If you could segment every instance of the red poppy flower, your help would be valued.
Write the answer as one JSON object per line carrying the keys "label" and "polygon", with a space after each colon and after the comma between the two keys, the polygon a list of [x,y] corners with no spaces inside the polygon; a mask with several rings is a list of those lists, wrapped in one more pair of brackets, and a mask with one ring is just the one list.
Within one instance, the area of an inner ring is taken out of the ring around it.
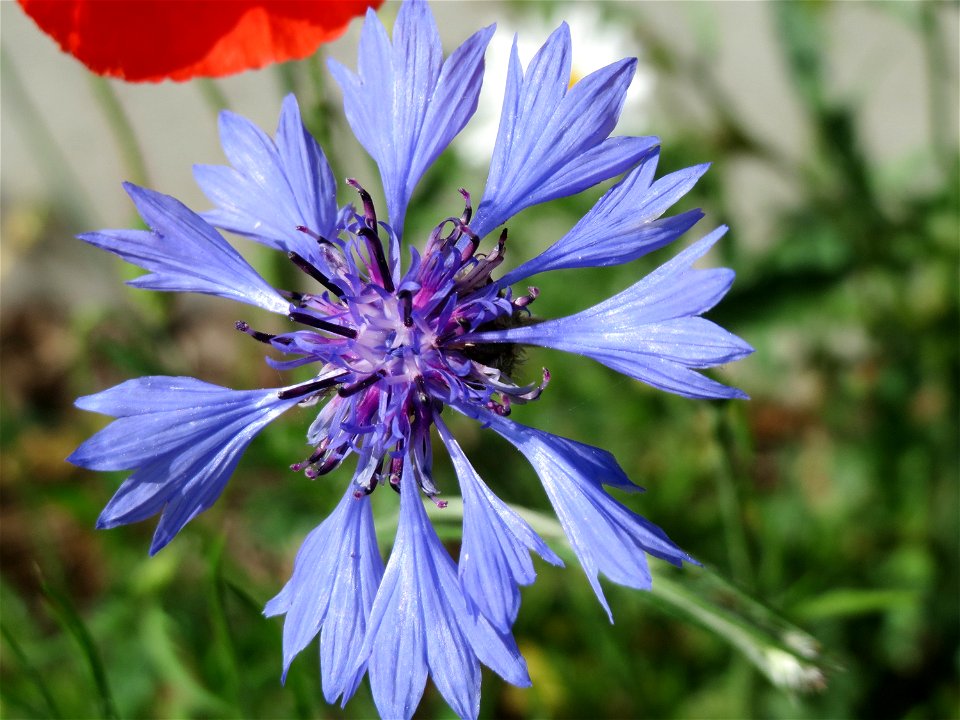
{"label": "red poppy flower", "polygon": [[300,59],[313,53],[321,43],[330,41],[342,35],[352,18],[363,13],[367,6],[379,6],[384,0],[18,0],[20,5],[42,30],[54,38],[64,51],[75,56],[94,72],[131,81],[187,80],[197,76],[218,77],[261,67],[269,63]]}

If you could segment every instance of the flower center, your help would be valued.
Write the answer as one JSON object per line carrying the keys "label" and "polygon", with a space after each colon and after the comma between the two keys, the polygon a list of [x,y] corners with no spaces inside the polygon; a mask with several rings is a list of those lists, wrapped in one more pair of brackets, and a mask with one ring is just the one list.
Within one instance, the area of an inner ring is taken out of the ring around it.
{"label": "flower center", "polygon": [[404,458],[412,458],[420,487],[432,497],[438,493],[431,476],[430,427],[444,403],[480,406],[505,415],[514,403],[535,400],[550,379],[545,369],[542,383],[519,387],[508,376],[516,357],[511,345],[477,346],[464,343],[459,338],[478,329],[509,326],[521,322],[537,294],[536,288],[516,299],[492,282],[491,273],[503,260],[507,236],[505,229],[491,253],[478,254],[479,239],[468,225],[473,213],[468,192],[460,190],[466,205],[460,218],[448,217],[431,232],[422,256],[412,249],[409,269],[401,276],[396,259],[385,250],[381,232],[393,239],[392,228],[378,221],[371,197],[356,181],[347,180],[359,193],[363,209],[343,230],[348,238],[326,239],[306,228],[297,228],[314,238],[318,245],[309,258],[290,252],[290,259],[324,288],[317,294],[291,293],[290,319],[308,328],[276,336],[258,332],[241,322],[236,328],[294,358],[269,363],[280,370],[313,363],[321,366],[314,380],[279,391],[283,398],[303,398],[301,405],[312,405],[326,399],[307,435],[316,450],[305,460],[290,466],[312,478],[335,469],[349,453],[359,456],[355,480],[360,492],[368,493],[384,482],[397,489]]}

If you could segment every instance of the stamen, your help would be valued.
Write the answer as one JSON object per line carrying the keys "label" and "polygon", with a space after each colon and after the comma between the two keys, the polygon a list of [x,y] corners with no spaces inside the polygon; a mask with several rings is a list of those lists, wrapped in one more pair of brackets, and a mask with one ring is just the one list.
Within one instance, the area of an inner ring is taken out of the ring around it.
{"label": "stamen", "polygon": [[277,291],[284,297],[290,300],[294,303],[300,303],[305,297],[304,293],[299,292],[295,291],[279,290]]}
{"label": "stamen", "polygon": [[402,317],[404,326],[409,328],[413,325],[412,310],[412,296],[410,290],[403,290],[398,293],[398,298],[400,302],[402,310]]}
{"label": "stamen", "polygon": [[381,457],[376,470],[372,474],[366,485],[359,485],[359,489],[354,492],[354,497],[358,499],[372,494],[381,482],[382,472],[383,474],[384,457]]}
{"label": "stamen", "polygon": [[296,230],[303,233],[308,235],[321,244],[334,245],[331,241],[305,226],[300,225],[296,226]]}
{"label": "stamen", "polygon": [[430,398],[428,393],[423,375],[417,375],[415,379],[415,383],[418,389],[417,398],[421,406],[426,406],[428,403]]}
{"label": "stamen", "polygon": [[357,337],[357,332],[354,328],[349,328],[334,324],[315,317],[307,313],[296,310],[289,313],[288,317],[295,321],[318,329],[327,331],[347,338],[354,339]]}
{"label": "stamen", "polygon": [[395,288],[392,277],[386,259],[381,239],[376,231],[368,227],[364,227],[359,230],[358,235],[364,238],[376,263],[378,271],[382,280],[382,286],[389,292],[393,292]]}
{"label": "stamen", "polygon": [[[322,463],[307,470],[305,474],[312,479],[328,474],[338,467],[343,458],[343,454],[335,452],[325,459]],[[309,470],[313,471],[312,475]]]}
{"label": "stamen", "polygon": [[358,191],[363,205],[365,219],[369,228],[376,231],[377,223],[377,218],[375,208],[371,196],[359,183],[356,179],[351,178],[347,178],[346,183]]}
{"label": "stamen", "polygon": [[307,260],[295,252],[288,252],[289,259],[300,269],[318,282],[339,298],[343,298],[344,294],[342,290],[333,284],[331,280]]}
{"label": "stamen", "polygon": [[316,463],[325,455],[329,439],[325,438],[321,443],[307,459],[293,464],[289,468],[295,472],[298,472],[308,466]]}
{"label": "stamen", "polygon": [[464,225],[468,225],[472,217],[472,207],[470,194],[466,189],[461,187],[458,191],[464,199],[465,203],[465,207],[461,219],[461,223]]}
{"label": "stamen", "polygon": [[[390,487],[400,494],[400,483],[402,475],[404,460],[403,456],[391,458],[389,478],[388,478]],[[402,451],[402,444],[398,443],[397,448]]]}
{"label": "stamen", "polygon": [[[504,404],[491,400],[486,403],[485,407],[500,416],[506,416],[510,414],[510,407],[508,401]],[[506,396],[503,396],[504,400],[508,400]]]}
{"label": "stamen", "polygon": [[459,227],[461,232],[467,236],[469,240],[461,253],[461,262],[465,262],[473,256],[479,244],[480,239],[465,223]]}
{"label": "stamen", "polygon": [[356,383],[338,388],[338,395],[345,398],[354,395],[371,386],[387,375],[386,371],[381,369]]}
{"label": "stamen", "polygon": [[376,263],[378,271],[382,280],[382,286],[389,292],[393,292],[395,288],[385,255],[383,245],[378,233],[376,211],[370,194],[360,185],[356,179],[348,178],[346,183],[357,190],[360,196],[364,211],[364,218],[366,227],[360,229],[357,234],[366,240],[372,257]]}
{"label": "stamen", "polygon": [[528,293],[525,295],[514,299],[512,304],[517,308],[523,308],[533,303],[538,297],[540,293],[539,288],[535,287],[528,287]]}
{"label": "stamen", "polygon": [[264,343],[269,344],[275,341],[285,345],[290,345],[293,341],[289,338],[279,338],[275,335],[253,330],[246,321],[238,321],[234,324],[237,330],[246,334],[258,341]]}
{"label": "stamen", "polygon": [[281,399],[290,399],[306,395],[329,388],[340,383],[349,373],[345,372],[334,376],[312,381],[279,391],[277,396]]}

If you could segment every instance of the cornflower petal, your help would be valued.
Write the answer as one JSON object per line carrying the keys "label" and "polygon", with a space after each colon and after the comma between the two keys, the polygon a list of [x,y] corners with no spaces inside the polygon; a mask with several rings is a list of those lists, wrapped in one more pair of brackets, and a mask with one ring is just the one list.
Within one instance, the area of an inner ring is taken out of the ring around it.
{"label": "cornflower petal", "polygon": [[711,322],[697,316],[713,307],[727,293],[735,275],[730,269],[693,270],[692,263],[706,252],[727,230],[721,226],[636,284],[594,307],[577,314],[529,326],[466,334],[462,342],[504,342],[537,345],[586,355],[618,371],[661,389],[692,398],[747,398],[743,391],[728,387],[694,372],[691,368],[705,368],[740,359],[753,352],[753,348],[741,339]]}
{"label": "cornflower petal", "polygon": [[[359,654],[360,662],[367,662],[374,700],[382,718],[410,718],[417,707],[429,672],[438,690],[454,711],[462,718],[476,718],[479,710],[481,661],[511,683],[522,687],[530,684],[525,664],[511,636],[498,633],[484,616],[469,612],[454,564],[438,538],[425,512],[411,467],[413,460],[408,458],[402,473],[400,519],[396,539],[369,619],[367,633]],[[402,662],[403,671],[398,673],[398,662]]]}
{"label": "cornflower petal", "polygon": [[356,495],[356,487],[351,484],[340,502],[323,523],[312,531],[304,541],[295,560],[293,574],[280,593],[266,604],[263,614],[270,616],[285,614],[283,638],[283,680],[295,656],[320,633],[321,670],[324,696],[332,704],[342,695],[344,704],[354,693],[365,666],[359,674],[351,672],[367,626],[367,618],[383,573],[383,563],[377,546],[369,497]]}
{"label": "cornflower petal", "polygon": [[476,472],[442,420],[436,417],[435,423],[447,449],[460,482],[463,505],[463,533],[458,572],[468,605],[475,607],[501,632],[508,633],[517,616],[520,600],[518,585],[529,585],[537,578],[528,552],[535,552],[548,562],[563,568],[562,561],[521,517],[492,493]]}
{"label": "cornflower petal", "polygon": [[284,99],[275,141],[247,119],[228,111],[221,111],[219,121],[222,146],[232,166],[194,165],[194,176],[199,186],[217,208],[202,214],[206,220],[219,228],[245,236],[285,252],[296,252],[303,257],[317,260],[317,244],[297,228],[304,227],[324,237],[333,238],[337,232],[338,215],[335,180],[325,156],[317,142],[304,127],[296,98],[291,94]]}
{"label": "cornflower petal", "polygon": [[125,182],[124,187],[151,231],[129,230],[107,230],[78,235],[85,242],[115,254],[128,262],[152,272],[128,282],[132,287],[174,292],[191,292],[214,295],[257,306],[275,313],[287,314],[290,304],[278,293],[203,219],[172,197]]}
{"label": "cornflower petal", "polygon": [[619,183],[605,193],[587,214],[563,237],[539,255],[508,273],[497,282],[502,287],[549,270],[616,265],[631,261],[673,242],[697,222],[704,214],[699,210],[692,210],[673,217],[658,220],[663,213],[690,189],[710,166],[705,164],[674,172],[654,182],[653,178],[659,156],[659,151],[650,154]]}
{"label": "cornflower petal", "polygon": [[79,408],[118,418],[83,444],[66,459],[77,466],[95,470],[136,470],[124,482],[101,514],[97,524],[99,528],[107,528],[138,521],[162,511],[150,552],[154,554],[170,541],[189,520],[212,505],[221,492],[245,449],[263,427],[296,403],[296,399],[280,399],[277,390],[235,391],[187,377],[154,376],[131,380],[96,394],[79,398],[75,403]]}
{"label": "cornflower petal", "polygon": [[402,231],[407,205],[420,178],[475,112],[483,75],[485,51],[494,30],[493,24],[472,35],[444,63],[438,30],[426,2],[414,0],[403,3],[398,13],[391,43],[383,26],[373,11],[368,11],[361,35],[357,75],[332,59],[327,64],[343,90],[345,114],[355,135],[380,168],[390,223],[399,236]]}
{"label": "cornflower petal", "polygon": [[605,144],[618,119],[627,89],[635,71],[636,59],[625,59],[595,71],[568,89],[570,78],[570,29],[563,23],[547,40],[524,73],[519,60],[516,37],[512,48],[500,125],[483,197],[471,227],[481,237],[526,207],[577,192],[620,173],[632,166],[657,144],[657,138],[636,138],[613,144]]}
{"label": "cornflower petal", "polygon": [[555,435],[519,424],[491,412],[456,406],[459,411],[484,423],[511,443],[527,458],[540,478],[552,505],[599,601],[613,623],[612,614],[598,579],[600,572],[618,584],[637,589],[650,589],[652,583],[645,554],[650,554],[679,567],[684,562],[697,562],[672,542],[660,528],[621,504],[604,490],[603,485],[623,488],[630,484],[623,471],[610,453]]}

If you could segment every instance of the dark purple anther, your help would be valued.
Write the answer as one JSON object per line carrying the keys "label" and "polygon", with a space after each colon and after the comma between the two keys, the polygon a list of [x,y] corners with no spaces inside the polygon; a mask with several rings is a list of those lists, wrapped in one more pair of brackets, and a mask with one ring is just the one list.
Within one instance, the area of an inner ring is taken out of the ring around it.
{"label": "dark purple anther", "polygon": [[515,308],[523,308],[533,303],[538,297],[540,292],[538,287],[528,287],[528,293],[525,295],[517,298],[512,301]]}
{"label": "dark purple anther", "polygon": [[[236,329],[250,336],[260,342],[269,344],[277,339],[276,335],[265,333],[251,329],[248,323],[244,321],[237,321],[235,324]],[[278,342],[287,346],[291,341],[287,338],[282,338]]]}
{"label": "dark purple anther", "polygon": [[402,310],[402,320],[405,327],[412,327],[413,323],[412,312],[412,296],[410,290],[403,290],[398,293],[398,297]]}
{"label": "dark purple anther", "polygon": [[351,385],[345,386],[338,389],[338,394],[344,398],[352,396],[373,385],[388,374],[384,370],[380,370]]}
{"label": "dark purple anther", "polygon": [[288,317],[295,321],[312,327],[339,335],[347,338],[354,339],[357,337],[357,330],[345,327],[328,322],[307,313],[296,310],[289,313]]}
{"label": "dark purple anther", "polygon": [[465,207],[461,219],[461,225],[468,225],[472,217],[472,207],[470,194],[466,189],[461,187],[458,191],[464,199],[465,203]]}
{"label": "dark purple anther", "polygon": [[473,256],[479,244],[480,239],[468,226],[464,224],[459,229],[463,234],[467,236],[469,240],[461,253],[461,262],[465,262]]}
{"label": "dark purple anther", "polygon": [[426,406],[430,399],[428,394],[424,377],[421,375],[416,375],[415,382],[418,391],[416,401],[422,406]]}
{"label": "dark purple anther", "polygon": [[504,404],[491,400],[486,403],[486,408],[494,412],[500,416],[506,416],[510,414],[510,410],[509,403]]}
{"label": "dark purple anther", "polygon": [[326,451],[327,439],[325,438],[309,457],[306,460],[292,464],[289,468],[295,472],[298,472],[302,470],[306,467],[314,464],[320,460],[324,455]]}
{"label": "dark purple anther", "polygon": [[382,286],[389,292],[393,292],[395,288],[392,277],[386,259],[381,239],[375,230],[368,227],[364,227],[359,230],[357,234],[365,239],[371,255],[375,262],[382,281]]}
{"label": "dark purple anther", "polygon": [[359,183],[356,179],[351,178],[347,178],[346,183],[358,191],[363,206],[365,219],[369,228],[376,231],[377,223],[377,218],[375,208],[371,196]]}
{"label": "dark purple anther", "polygon": [[[389,485],[399,493],[399,488],[402,475],[404,461],[402,456],[397,457],[392,457],[390,462]],[[398,451],[401,449],[398,445]]]}
{"label": "dark purple anther", "polygon": [[331,280],[307,260],[295,252],[288,252],[289,259],[300,269],[318,282],[339,298],[343,298],[344,294],[342,290],[333,284]]}
{"label": "dark purple anther", "polygon": [[376,263],[382,282],[382,286],[389,292],[394,292],[394,283],[386,259],[382,242],[379,236],[376,212],[371,196],[354,178],[347,178],[346,183],[357,190],[360,196],[364,211],[365,228],[361,228],[357,234],[366,240],[372,258]]}
{"label": "dark purple anther", "polygon": [[343,454],[334,452],[321,463],[315,467],[315,478],[329,473],[338,467],[343,458]]}
{"label": "dark purple anther", "polygon": [[333,245],[331,241],[305,226],[300,225],[296,227],[298,231],[308,235],[314,239],[320,244]]}
{"label": "dark purple anther", "polygon": [[278,292],[284,297],[290,300],[291,302],[299,304],[303,300],[305,296],[304,294],[296,291],[279,290]]}
{"label": "dark purple anther", "polygon": [[334,376],[309,382],[280,391],[277,396],[281,399],[290,399],[303,396],[332,387],[342,381],[349,373],[344,372]]}

